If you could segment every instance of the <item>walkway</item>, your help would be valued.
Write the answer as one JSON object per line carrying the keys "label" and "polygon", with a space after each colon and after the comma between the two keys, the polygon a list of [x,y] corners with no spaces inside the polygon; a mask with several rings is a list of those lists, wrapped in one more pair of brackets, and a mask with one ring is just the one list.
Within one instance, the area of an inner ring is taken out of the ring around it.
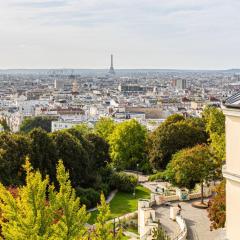
{"label": "walkway", "polygon": [[[113,191],[109,194],[109,195],[106,200],[107,203],[110,203],[115,196],[118,191],[119,190],[115,190]],[[88,212],[91,212],[97,210],[97,207],[89,209],[88,208]]]}
{"label": "walkway", "polygon": [[[217,240],[221,239],[222,231],[223,230],[218,230],[210,231],[210,222],[207,215],[207,210],[202,209],[198,209],[191,206],[192,202],[193,201],[189,201],[187,202],[180,202],[181,208],[182,206],[182,211],[181,213],[186,222],[188,231],[188,234],[187,239],[190,240]],[[176,223],[169,219],[169,207],[161,206],[159,206],[155,208],[158,214],[159,212],[160,216],[160,220],[167,232],[170,232],[171,236],[176,233]],[[173,203],[173,205],[175,204],[176,205],[178,203]]]}

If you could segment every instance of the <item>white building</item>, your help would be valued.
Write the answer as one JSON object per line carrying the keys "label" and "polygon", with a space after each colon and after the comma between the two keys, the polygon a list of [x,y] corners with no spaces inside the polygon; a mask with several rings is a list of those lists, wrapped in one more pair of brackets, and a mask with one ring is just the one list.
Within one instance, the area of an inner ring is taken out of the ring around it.
{"label": "white building", "polygon": [[240,216],[240,92],[227,99],[223,108],[224,113],[226,117],[226,164],[223,168],[223,175],[226,179],[226,236],[228,240],[239,240],[240,238],[239,230]]}

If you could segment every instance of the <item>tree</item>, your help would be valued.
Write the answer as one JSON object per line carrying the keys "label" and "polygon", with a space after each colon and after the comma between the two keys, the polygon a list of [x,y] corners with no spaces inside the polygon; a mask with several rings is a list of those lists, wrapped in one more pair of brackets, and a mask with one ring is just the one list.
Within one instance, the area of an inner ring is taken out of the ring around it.
{"label": "tree", "polygon": [[181,187],[185,187],[189,189],[193,189],[196,183],[201,183],[201,202],[203,205],[203,183],[214,177],[215,165],[212,157],[209,151],[208,146],[204,145],[197,145],[192,148],[184,149],[174,154],[172,159],[167,166],[165,173],[166,178],[174,185]]}
{"label": "tree", "polygon": [[52,133],[51,136],[54,141],[58,151],[58,159],[62,159],[63,162],[67,170],[68,169],[69,170],[72,183],[74,187],[75,187],[81,184],[85,185],[88,181],[88,169],[89,161],[88,154],[85,150],[80,142],[77,138],[66,131],[59,131]]}
{"label": "tree", "polygon": [[114,166],[120,169],[136,169],[137,163],[144,161],[145,155],[146,131],[146,129],[135,120],[129,120],[118,124],[109,138],[110,150],[110,155],[113,161]]}
{"label": "tree", "polygon": [[212,199],[209,200],[208,216],[211,222],[210,230],[211,228],[211,230],[225,227],[226,215],[226,196],[225,189],[226,185],[225,181],[222,181],[215,189],[215,194]]}
{"label": "tree", "polygon": [[221,168],[221,166],[223,161],[225,161],[225,117],[221,109],[209,106],[204,109],[203,114],[203,118],[206,123],[206,130],[209,135],[209,138],[210,146],[216,158],[216,161]]}
{"label": "tree", "polygon": [[24,119],[20,127],[20,131],[23,132],[29,132],[35,128],[41,128],[48,132],[51,132],[51,122],[57,120],[57,117],[47,116],[38,116],[36,117],[28,117]]}
{"label": "tree", "polygon": [[108,204],[106,203],[105,198],[103,194],[101,194],[101,201],[100,205],[97,206],[99,213],[97,217],[97,222],[95,225],[95,231],[93,231],[91,240],[112,240],[114,239],[119,240],[122,238],[122,234],[121,230],[115,233],[116,229],[113,229],[112,224],[113,223],[108,222],[110,215],[110,209]]}
{"label": "tree", "polygon": [[21,134],[14,134],[6,132],[2,132],[4,133],[0,133],[0,173],[1,171],[0,177],[0,181],[5,185],[17,185],[22,183],[24,179],[24,174],[22,170],[22,166],[24,163],[26,156],[28,156],[30,152],[29,138],[28,137]]}
{"label": "tree", "polygon": [[46,131],[40,128],[35,128],[29,133],[30,139],[31,152],[30,155],[31,163],[34,169],[39,169],[41,174],[44,176],[49,175],[51,180],[55,180],[55,175],[56,171],[55,167],[57,162],[57,149],[55,144],[53,140]]}
{"label": "tree", "polygon": [[170,160],[173,154],[180,150],[188,147],[192,147],[197,144],[206,143],[207,139],[206,133],[205,133],[204,129],[197,125],[197,121],[193,122],[193,120],[183,120],[175,122],[169,121],[167,118],[166,123],[161,124],[156,130],[149,135],[147,147],[148,157],[153,168],[160,170],[164,169]]}
{"label": "tree", "polygon": [[116,126],[116,125],[112,119],[111,118],[103,117],[96,123],[95,128],[95,132],[101,137],[107,141],[108,141],[108,140],[110,136],[113,132]]}
{"label": "tree", "polygon": [[101,137],[95,134],[90,134],[86,136],[86,139],[93,145],[93,149],[91,153],[92,154],[93,162],[93,168],[97,169],[103,167],[105,167],[110,161],[109,148],[109,144]]}
{"label": "tree", "polygon": [[53,185],[50,185],[48,177],[43,179],[39,171],[34,172],[31,167],[30,163],[27,161],[25,166],[26,174],[26,185],[19,188],[17,196],[14,197],[1,183],[0,186],[0,205],[2,216],[1,220],[2,234],[4,239],[21,240],[27,239],[32,240],[38,239],[45,240],[59,240],[64,239],[69,240],[84,239],[83,235],[86,232],[85,225],[88,219],[85,207],[80,205],[79,198],[76,198],[74,189],[72,189],[69,179],[69,174],[65,170],[62,162],[60,161],[57,168],[57,178],[59,182],[59,191],[55,190]]}

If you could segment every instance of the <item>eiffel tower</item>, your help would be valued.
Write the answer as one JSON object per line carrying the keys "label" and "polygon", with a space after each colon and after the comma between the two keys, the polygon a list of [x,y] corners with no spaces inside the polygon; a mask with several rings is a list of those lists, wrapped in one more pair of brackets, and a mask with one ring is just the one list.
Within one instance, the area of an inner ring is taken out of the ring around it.
{"label": "eiffel tower", "polygon": [[109,74],[110,74],[114,75],[115,73],[113,65],[113,56],[111,53],[111,65],[109,70]]}

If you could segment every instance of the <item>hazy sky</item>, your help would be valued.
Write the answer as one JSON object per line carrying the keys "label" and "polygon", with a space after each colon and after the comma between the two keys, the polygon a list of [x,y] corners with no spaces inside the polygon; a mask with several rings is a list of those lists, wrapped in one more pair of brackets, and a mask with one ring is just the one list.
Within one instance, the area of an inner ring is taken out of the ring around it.
{"label": "hazy sky", "polygon": [[0,68],[63,68],[108,68],[110,59],[109,54],[114,53],[115,68],[169,68],[192,69],[213,69],[240,68],[240,0],[0,0]]}

